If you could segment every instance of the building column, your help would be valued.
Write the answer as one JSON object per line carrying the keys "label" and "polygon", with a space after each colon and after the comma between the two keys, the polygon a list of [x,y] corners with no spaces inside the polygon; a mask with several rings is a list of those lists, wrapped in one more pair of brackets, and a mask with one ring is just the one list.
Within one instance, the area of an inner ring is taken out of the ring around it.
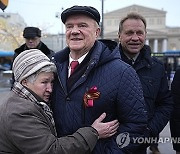
{"label": "building column", "polygon": [[167,51],[167,39],[163,39],[162,46],[162,52]]}
{"label": "building column", "polygon": [[153,50],[155,50],[152,52],[156,52],[154,53],[158,52],[158,40],[156,38],[154,41],[153,48],[154,46]]}
{"label": "building column", "polygon": [[149,45],[149,39],[146,39],[145,44],[148,45]]}

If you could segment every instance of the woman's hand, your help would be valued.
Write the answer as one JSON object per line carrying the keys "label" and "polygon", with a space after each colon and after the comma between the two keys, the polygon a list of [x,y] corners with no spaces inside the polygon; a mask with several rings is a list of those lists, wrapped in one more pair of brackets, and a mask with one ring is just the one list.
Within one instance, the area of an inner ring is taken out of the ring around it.
{"label": "woman's hand", "polygon": [[103,123],[102,120],[106,117],[106,113],[104,113],[97,119],[96,119],[92,125],[92,127],[96,129],[99,135],[99,138],[105,138],[109,137],[113,135],[117,132],[117,128],[119,127],[119,123],[118,120],[114,120],[109,122]]}

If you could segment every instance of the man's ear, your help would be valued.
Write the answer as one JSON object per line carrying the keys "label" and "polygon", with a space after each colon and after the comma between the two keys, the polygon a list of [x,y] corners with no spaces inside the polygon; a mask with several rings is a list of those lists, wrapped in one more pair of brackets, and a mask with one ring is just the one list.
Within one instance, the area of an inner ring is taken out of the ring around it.
{"label": "man's ear", "polygon": [[100,28],[97,28],[96,33],[96,38],[98,38],[100,36],[101,30]]}
{"label": "man's ear", "polygon": [[147,36],[147,31],[145,31],[145,39]]}
{"label": "man's ear", "polygon": [[117,33],[118,37],[119,39],[120,37],[120,32]]}
{"label": "man's ear", "polygon": [[121,36],[120,32],[118,32],[118,37],[120,43],[121,37]]}

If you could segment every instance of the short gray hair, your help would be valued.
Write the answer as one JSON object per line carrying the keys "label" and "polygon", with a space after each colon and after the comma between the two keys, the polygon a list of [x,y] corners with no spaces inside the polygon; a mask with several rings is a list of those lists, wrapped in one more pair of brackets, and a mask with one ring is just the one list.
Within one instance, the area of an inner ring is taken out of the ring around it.
{"label": "short gray hair", "polygon": [[119,24],[119,32],[123,31],[122,30],[123,24],[127,19],[134,19],[138,20],[138,19],[142,21],[144,23],[145,27],[145,29],[147,25],[146,20],[143,16],[137,13],[134,12],[130,12],[132,13],[126,14],[128,15],[121,19],[121,20]]}
{"label": "short gray hair", "polygon": [[40,73],[45,72],[49,72],[56,73],[57,71],[56,66],[54,65],[50,65],[48,66],[49,65],[45,66],[36,72],[27,77],[26,80],[32,83],[34,83],[34,80],[35,82],[37,78]]}

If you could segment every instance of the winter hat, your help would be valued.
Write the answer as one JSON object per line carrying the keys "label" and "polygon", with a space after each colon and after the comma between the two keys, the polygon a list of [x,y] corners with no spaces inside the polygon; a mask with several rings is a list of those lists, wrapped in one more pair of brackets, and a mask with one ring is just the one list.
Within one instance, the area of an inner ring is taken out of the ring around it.
{"label": "winter hat", "polygon": [[61,17],[62,22],[65,23],[68,17],[75,14],[83,14],[88,16],[95,20],[99,25],[100,19],[100,15],[98,11],[98,10],[93,7],[89,6],[80,6],[76,5],[74,6],[73,6],[69,8],[68,8],[62,12]]}
{"label": "winter hat", "polygon": [[21,82],[22,80],[36,72],[45,66],[55,65],[54,63],[50,62],[50,59],[41,51],[37,49],[29,49],[31,50],[26,50],[20,53],[15,59],[13,63],[12,72],[13,70],[14,77],[16,82]]}
{"label": "winter hat", "polygon": [[41,30],[39,28],[35,27],[26,27],[23,32],[23,37],[26,38],[30,38],[41,37]]}

